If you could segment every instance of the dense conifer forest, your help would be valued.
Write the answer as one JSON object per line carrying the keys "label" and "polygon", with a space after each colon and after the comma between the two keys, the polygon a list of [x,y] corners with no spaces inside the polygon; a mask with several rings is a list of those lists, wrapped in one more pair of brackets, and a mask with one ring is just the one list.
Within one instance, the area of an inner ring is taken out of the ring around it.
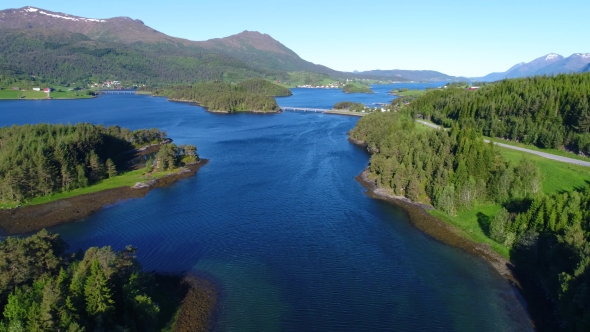
{"label": "dense conifer forest", "polygon": [[221,82],[210,82],[208,83],[200,83],[190,86],[182,86],[157,89],[147,88],[139,90],[150,91],[156,95],[167,96],[169,99],[195,102],[211,111],[232,112],[250,111],[259,112],[278,112],[279,108],[274,98],[268,95],[248,93],[246,87],[239,85],[229,84]]}
{"label": "dense conifer forest", "polygon": [[420,97],[409,105],[411,113],[448,127],[457,122],[461,126],[472,126],[487,136],[500,138],[535,145],[542,148],[566,149],[579,153],[590,154],[590,73],[584,74],[560,75],[549,77],[536,77],[506,80],[483,86],[475,91],[452,87],[431,91]]}
{"label": "dense conifer forest", "polygon": [[143,272],[135,259],[135,248],[129,247],[120,252],[115,252],[109,247],[98,248],[94,247],[74,255],[65,254],[66,245],[57,234],[52,234],[42,230],[36,234],[23,238],[10,237],[0,242],[0,331],[160,331],[174,314],[169,308],[179,304],[174,288],[166,290],[157,285],[153,275]]}
{"label": "dense conifer forest", "polygon": [[428,203],[450,215],[475,208],[478,204],[495,203],[503,207],[486,226],[489,237],[510,250],[510,257],[525,274],[532,276],[557,306],[556,315],[566,331],[586,331],[590,329],[590,229],[590,188],[582,188],[577,191],[545,195],[541,189],[542,176],[537,166],[525,158],[517,164],[506,161],[494,145],[484,143],[480,132],[467,122],[460,129],[456,124],[449,130],[418,130],[411,114],[404,111],[397,113],[375,113],[362,118],[350,133],[352,139],[363,141],[373,153],[370,163],[369,175],[379,187],[388,189],[395,195],[407,197],[413,201]]}
{"label": "dense conifer forest", "polygon": [[44,124],[4,127],[0,128],[0,202],[20,202],[26,199],[84,187],[106,178],[115,176],[122,167],[127,158],[125,152],[145,145],[162,142],[167,134],[157,129],[131,130],[114,126],[108,127],[80,123],[75,125],[56,125]]}
{"label": "dense conifer forest", "polygon": [[374,114],[360,119],[357,125],[350,133],[351,138],[365,142],[370,150],[376,152],[371,158],[369,171],[380,187],[390,189],[398,196],[404,196],[414,201],[429,203],[451,215],[455,214],[458,209],[468,209],[478,203],[489,201],[502,203],[511,200],[532,197],[540,191],[541,180],[539,171],[533,163],[525,161],[517,165],[513,165],[504,160],[493,145],[484,143],[480,134],[474,129],[467,127],[461,129],[429,131],[418,131],[411,116],[387,112]]}

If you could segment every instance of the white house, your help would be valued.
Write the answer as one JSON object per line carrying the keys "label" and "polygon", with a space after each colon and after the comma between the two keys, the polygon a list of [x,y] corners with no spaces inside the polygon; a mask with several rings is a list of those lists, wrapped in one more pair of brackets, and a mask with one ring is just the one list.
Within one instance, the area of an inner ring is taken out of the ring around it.
{"label": "white house", "polygon": [[34,91],[40,91],[42,90],[38,87],[34,87],[33,90]]}

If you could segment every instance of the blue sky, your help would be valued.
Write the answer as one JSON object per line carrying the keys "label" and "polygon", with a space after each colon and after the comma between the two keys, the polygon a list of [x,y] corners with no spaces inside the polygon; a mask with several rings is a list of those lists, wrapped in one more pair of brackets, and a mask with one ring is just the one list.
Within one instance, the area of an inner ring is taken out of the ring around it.
{"label": "blue sky", "polygon": [[494,71],[504,71],[518,62],[527,62],[549,53],[556,53],[566,56],[579,52],[584,53],[590,52],[587,35],[590,30],[590,20],[587,16],[590,9],[590,1],[574,0],[549,1],[543,0],[507,0],[486,1],[424,0],[419,2],[391,0],[359,1],[306,0],[290,1],[245,0],[239,1],[211,0],[125,1],[121,0],[77,1],[64,0],[56,1],[3,1],[2,9],[30,6],[92,18],[108,18],[118,16],[128,16],[142,21],[153,28],[170,35],[195,40],[202,40],[228,36],[245,30],[258,31],[269,34],[300,55],[304,59],[342,71],[381,69],[437,70],[450,75],[463,76],[482,76]]}

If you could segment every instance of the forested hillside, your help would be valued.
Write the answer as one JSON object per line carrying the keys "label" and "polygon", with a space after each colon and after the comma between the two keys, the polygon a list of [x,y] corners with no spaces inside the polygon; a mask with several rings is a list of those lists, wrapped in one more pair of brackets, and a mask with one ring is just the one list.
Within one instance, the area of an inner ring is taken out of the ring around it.
{"label": "forested hillside", "polygon": [[134,131],[116,126],[106,127],[80,123],[75,125],[54,125],[44,124],[4,127],[0,128],[0,202],[19,202],[29,198],[85,187],[102,179],[116,175],[126,157],[123,153],[132,149],[152,143],[159,143],[166,137],[166,133],[156,129]]}
{"label": "forested hillside", "polygon": [[75,257],[65,255],[66,244],[56,235],[43,230],[33,236],[22,238],[8,238],[0,243],[0,331],[160,331],[172,318],[174,307],[171,312],[168,307],[178,305],[177,295],[157,284],[153,276],[142,271],[134,257],[136,249],[129,247],[120,252],[113,251],[110,247],[90,248],[83,254]]}
{"label": "forested hillside", "polygon": [[192,84],[199,82],[218,80],[228,82],[237,82],[244,79],[256,77],[282,81],[288,79],[290,72],[308,71],[333,76],[350,76],[304,60],[294,52],[269,35],[251,31],[246,31],[227,37],[201,41],[192,41],[166,35],[147,26],[143,22],[126,17],[119,17],[108,19],[91,19],[30,7],[0,11],[0,75],[8,75],[27,80],[33,76],[38,80],[48,83],[65,85],[75,83],[79,86],[91,82],[102,82],[108,80],[122,81],[127,85],[136,84],[141,85]]}
{"label": "forested hillside", "polygon": [[491,201],[503,203],[512,200],[532,197],[541,190],[540,173],[534,164],[525,161],[515,166],[505,161],[493,145],[484,143],[480,134],[474,129],[467,127],[461,129],[455,128],[450,131],[418,131],[413,120],[408,114],[384,113],[376,113],[362,118],[350,133],[350,138],[365,142],[371,150],[377,152],[371,156],[369,171],[379,187],[391,189],[395,195],[404,196],[414,201],[429,203],[451,215],[455,214],[457,210],[468,209],[479,203]]}
{"label": "forested hillside", "polygon": [[373,154],[370,161],[369,176],[381,188],[389,190],[392,194],[409,198],[413,201],[431,204],[437,209],[451,216],[467,211],[476,211],[480,205],[499,204],[500,211],[487,220],[485,215],[480,213],[477,221],[488,237],[509,250],[511,259],[523,274],[532,279],[557,305],[556,315],[566,331],[587,331],[590,327],[590,237],[590,188],[577,191],[545,194],[542,189],[543,176],[536,165],[524,158],[517,164],[504,159],[495,146],[483,142],[481,134],[467,123],[460,128],[455,124],[451,130],[418,129],[410,113],[401,110],[400,114],[390,113],[375,113],[362,118],[350,133],[352,139],[365,142]]}
{"label": "forested hillside", "polygon": [[238,85],[240,87],[246,92],[252,94],[258,94],[268,96],[291,96],[292,94],[291,90],[263,79],[258,79],[254,78],[240,82]]}
{"label": "forested hillside", "polygon": [[454,88],[434,90],[420,97],[408,106],[412,113],[446,126],[456,123],[463,127],[468,125],[472,126],[487,136],[496,137],[538,146],[542,148],[565,148],[579,153],[590,154],[590,73],[586,74],[560,75],[553,77],[538,77],[507,80],[484,86],[476,91]]}
{"label": "forested hillside", "polygon": [[195,102],[211,111],[226,112],[239,112],[243,111],[264,112],[278,112],[279,108],[274,98],[266,95],[248,93],[244,86],[229,84],[221,82],[198,83],[192,86],[183,86],[158,89],[153,89],[147,88],[142,90],[150,91],[157,95],[166,96],[170,99],[174,100],[189,101]]}
{"label": "forested hillside", "polygon": [[223,54],[214,53],[195,46],[173,45],[162,43],[144,43],[126,44],[92,40],[83,34],[49,30],[0,30],[0,75],[12,76],[21,79],[28,79],[32,76],[47,83],[60,84],[99,82],[110,80],[141,84],[172,83],[190,84],[201,81],[218,80],[237,80],[249,77],[275,76],[281,74],[273,71],[255,70],[242,61]]}

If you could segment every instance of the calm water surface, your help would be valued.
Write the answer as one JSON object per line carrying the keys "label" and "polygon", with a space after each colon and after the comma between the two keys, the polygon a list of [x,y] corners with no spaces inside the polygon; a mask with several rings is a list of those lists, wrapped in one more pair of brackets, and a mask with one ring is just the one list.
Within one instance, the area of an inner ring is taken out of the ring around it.
{"label": "calm water surface", "polygon": [[[171,187],[153,190],[145,197],[110,206],[86,220],[52,228],[69,243],[71,250],[108,245],[120,250],[129,244],[139,248],[138,257],[145,269],[172,272],[193,271],[209,276],[221,286],[222,300],[217,331],[381,331],[517,331],[531,329],[525,313],[509,284],[482,260],[433,240],[412,227],[403,211],[366,196],[363,189],[354,179],[367,164],[369,157],[363,150],[348,143],[346,134],[359,119],[353,117],[293,112],[271,115],[227,115],[211,114],[198,107],[146,96],[110,95],[91,100],[65,101],[0,101],[0,126],[39,122],[62,123],[86,122],[132,128],[159,127],[178,143],[197,144],[201,156],[212,160],[195,177],[181,181]],[[293,97],[278,100],[281,105],[330,108],[337,101],[388,102],[392,97],[385,94],[343,96],[328,90],[295,89]]]}

